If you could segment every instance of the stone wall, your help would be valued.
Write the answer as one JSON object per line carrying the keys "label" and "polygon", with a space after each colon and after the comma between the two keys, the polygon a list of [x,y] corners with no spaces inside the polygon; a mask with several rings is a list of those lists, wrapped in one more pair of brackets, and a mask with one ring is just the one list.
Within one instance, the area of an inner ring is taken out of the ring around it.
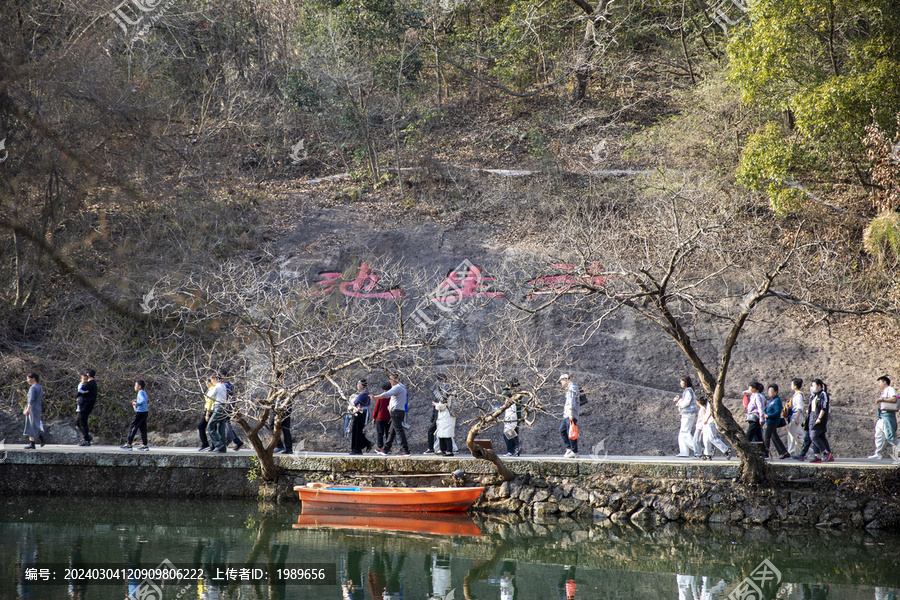
{"label": "stone wall", "polygon": [[283,464],[286,469],[283,482],[267,491],[271,495],[292,496],[292,486],[314,481],[360,485],[439,486],[484,485],[488,488],[473,508],[480,511],[514,513],[538,523],[551,524],[562,518],[589,518],[651,526],[669,522],[708,523],[739,525],[798,526],[886,529],[900,529],[900,471],[895,467],[875,466],[867,467],[771,463],[771,484],[762,488],[737,485],[738,463],[661,463],[614,461],[515,460],[507,462],[518,478],[504,483],[485,461],[394,458],[369,458],[335,459],[328,468],[317,459],[285,457]]}
{"label": "stone wall", "polygon": [[298,502],[293,486],[316,482],[403,487],[483,485],[487,488],[473,508],[478,511],[519,515],[539,524],[553,524],[562,519],[590,519],[650,526],[671,522],[781,526],[810,526],[844,528],[900,529],[900,468],[889,466],[820,465],[776,463],[770,464],[771,484],[753,488],[736,484],[737,462],[655,462],[616,460],[515,459],[506,463],[518,475],[514,481],[503,482],[489,463],[469,458],[446,458],[313,455],[275,456],[284,471],[278,484],[266,484],[254,479],[255,457],[247,453],[218,455],[158,450],[148,453],[104,451],[79,452],[71,448],[65,451],[7,451],[0,462],[0,495],[31,494],[109,496],[132,495],[163,497],[270,497],[286,502]]}

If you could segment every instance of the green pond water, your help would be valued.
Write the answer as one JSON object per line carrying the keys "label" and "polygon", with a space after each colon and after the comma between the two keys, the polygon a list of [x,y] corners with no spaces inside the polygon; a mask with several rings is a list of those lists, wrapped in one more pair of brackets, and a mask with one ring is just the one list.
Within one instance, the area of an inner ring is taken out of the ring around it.
{"label": "green pond water", "polygon": [[745,600],[802,599],[858,599],[895,600],[900,589],[900,535],[889,533],[844,533],[811,529],[789,530],[666,526],[645,531],[633,526],[567,521],[554,524],[475,516],[452,519],[329,515],[300,516],[300,503],[272,506],[241,502],[165,500],[19,497],[0,499],[0,599],[91,599],[190,600],[299,598],[372,600],[489,599],[512,600],[621,599],[708,600],[730,598]]}

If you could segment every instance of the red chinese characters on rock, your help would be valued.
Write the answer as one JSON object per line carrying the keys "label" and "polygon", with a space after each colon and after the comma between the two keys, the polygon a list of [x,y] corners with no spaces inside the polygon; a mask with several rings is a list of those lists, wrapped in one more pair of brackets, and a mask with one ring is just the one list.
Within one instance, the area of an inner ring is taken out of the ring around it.
{"label": "red chinese characters on rock", "polygon": [[586,286],[598,288],[603,286],[609,281],[610,277],[602,275],[603,267],[599,262],[595,261],[588,264],[586,272],[580,275],[576,273],[576,266],[571,263],[558,263],[549,265],[550,269],[557,272],[557,274],[531,280],[525,283],[531,286],[533,291],[527,298],[532,299],[539,295],[558,294],[570,293],[575,288]]}
{"label": "red chinese characters on rock", "polygon": [[466,261],[455,269],[450,271],[444,281],[439,284],[432,302],[449,303],[458,301],[464,298],[482,297],[491,298],[503,298],[506,294],[495,291],[490,287],[495,278],[484,275],[481,267]]}
{"label": "red chinese characters on rock", "polygon": [[342,272],[323,272],[319,274],[322,279],[314,283],[322,288],[311,291],[311,295],[330,294],[337,287],[343,295],[358,298],[396,299],[405,296],[399,288],[393,288],[386,291],[377,291],[380,277],[372,271],[371,267],[364,261],[360,266],[356,278],[352,280],[346,280]]}

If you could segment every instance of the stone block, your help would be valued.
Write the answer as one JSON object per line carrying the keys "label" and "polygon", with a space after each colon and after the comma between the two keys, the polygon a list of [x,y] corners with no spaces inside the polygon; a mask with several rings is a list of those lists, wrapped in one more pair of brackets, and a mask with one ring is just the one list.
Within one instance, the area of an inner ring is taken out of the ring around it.
{"label": "stone block", "polygon": [[536,489],[528,485],[522,485],[519,489],[517,497],[521,501],[527,503],[531,502],[535,494]]}
{"label": "stone block", "polygon": [[576,499],[572,497],[568,497],[562,499],[558,501],[558,505],[560,512],[565,513],[570,513],[576,510],[582,506],[583,502]]}
{"label": "stone block", "polygon": [[553,515],[559,511],[557,505],[544,502],[539,502],[532,505],[533,513],[536,518],[543,517],[550,515]]}
{"label": "stone block", "polygon": [[545,502],[551,495],[549,490],[545,488],[540,489],[536,489],[532,498],[531,501],[536,504],[537,503]]}
{"label": "stone block", "polygon": [[582,502],[590,502],[590,492],[587,490],[579,486],[575,486],[571,492],[572,497]]}
{"label": "stone block", "polygon": [[558,486],[554,488],[553,487],[552,496],[558,501],[562,499],[569,496],[568,492],[566,492],[564,488]]}
{"label": "stone block", "polygon": [[744,508],[745,518],[750,519],[750,522],[757,524],[763,524],[773,517],[773,511],[769,506],[763,505],[761,506],[749,506]]}

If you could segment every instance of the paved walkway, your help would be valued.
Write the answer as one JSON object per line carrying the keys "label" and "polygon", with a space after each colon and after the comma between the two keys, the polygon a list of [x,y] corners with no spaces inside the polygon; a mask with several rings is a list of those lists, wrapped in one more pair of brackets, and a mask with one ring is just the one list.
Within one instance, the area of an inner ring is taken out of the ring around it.
{"label": "paved walkway", "polygon": [[[583,454],[577,459],[564,458],[560,455],[523,455],[519,457],[501,457],[505,461],[530,461],[565,462],[574,461],[674,465],[690,464],[699,466],[711,464],[739,464],[736,459],[727,460],[723,457],[718,456],[709,461],[673,456],[635,456]],[[101,453],[175,455],[224,456],[218,453],[200,452],[194,447],[150,447],[149,451],[129,450],[122,450],[119,446],[103,445],[93,445],[89,447],[51,444],[31,450],[24,450],[24,444],[9,445],[0,446],[0,454],[5,451],[12,451],[25,453],[60,452],[69,454],[90,453]],[[864,458],[838,458],[829,463],[818,463],[802,462],[791,459],[771,459],[770,464],[822,466],[861,467],[871,468],[876,467],[887,468],[900,466],[900,464],[890,459],[881,460]],[[328,458],[349,456],[348,452],[318,452],[294,451],[295,456]],[[224,455],[253,456],[254,452],[248,443],[239,451],[230,450]],[[420,454],[412,454],[409,458],[452,460],[435,454]],[[402,458],[398,454],[382,455],[371,452],[363,457],[377,459]],[[471,455],[467,453],[457,453],[455,458],[470,459]]]}

